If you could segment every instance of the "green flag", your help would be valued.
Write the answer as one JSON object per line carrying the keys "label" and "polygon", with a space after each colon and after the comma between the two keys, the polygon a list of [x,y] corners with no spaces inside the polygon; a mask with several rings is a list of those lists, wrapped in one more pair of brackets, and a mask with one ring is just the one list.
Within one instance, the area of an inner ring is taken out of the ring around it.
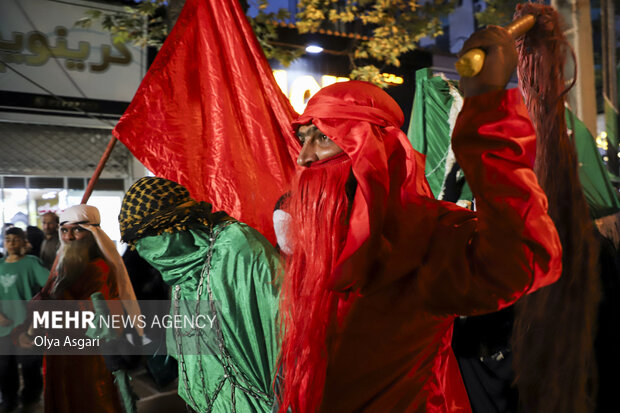
{"label": "green flag", "polygon": [[[449,171],[446,171],[446,161],[450,161],[450,113],[455,102],[454,96],[450,94],[451,89],[449,81],[439,76],[434,76],[429,68],[416,71],[416,88],[412,115],[408,133],[409,139],[415,149],[426,155],[426,176],[435,197],[441,198],[442,191],[446,188],[447,179],[451,179]],[[604,166],[593,137],[583,123],[567,109],[566,112],[567,126],[573,131],[579,164],[579,176],[593,219],[620,212],[620,202],[617,195],[617,191],[612,184],[608,172]],[[471,199],[472,195],[468,187],[465,185],[459,199]]]}
{"label": "green flag", "polygon": [[616,190],[611,183],[608,172],[603,163],[594,139],[585,125],[571,112],[567,108],[566,113],[566,119],[568,128],[572,130],[577,151],[579,166],[579,176],[581,184],[593,218],[600,218],[604,216],[613,214],[620,211],[620,202],[618,199]]}
{"label": "green flag", "polygon": [[[460,105],[450,91],[456,91],[456,84],[450,82],[439,76],[434,76],[429,68],[416,71],[416,87],[410,125],[408,131],[408,137],[413,147],[418,151],[426,155],[426,161],[425,174],[434,196],[439,199],[443,199],[442,189],[445,189],[446,178],[450,173],[451,162],[453,157],[450,144],[452,127],[450,120],[452,110],[454,121],[460,109]],[[465,182],[458,199],[471,201],[473,197],[469,188]],[[461,179],[462,171],[457,176],[452,178]]]}

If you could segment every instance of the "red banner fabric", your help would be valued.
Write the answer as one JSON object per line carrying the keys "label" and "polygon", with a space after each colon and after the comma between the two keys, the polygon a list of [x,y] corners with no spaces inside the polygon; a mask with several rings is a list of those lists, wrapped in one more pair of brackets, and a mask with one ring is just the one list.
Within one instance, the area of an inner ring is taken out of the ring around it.
{"label": "red banner fabric", "polygon": [[294,172],[295,160],[300,148],[290,124],[296,114],[274,80],[271,69],[237,0],[188,0],[176,24],[144,79],[129,107],[112,132],[155,175],[175,181],[186,187],[194,199],[212,203],[215,210],[223,210],[233,217],[257,229],[274,244],[275,238],[272,223],[272,211],[277,200],[287,189]]}

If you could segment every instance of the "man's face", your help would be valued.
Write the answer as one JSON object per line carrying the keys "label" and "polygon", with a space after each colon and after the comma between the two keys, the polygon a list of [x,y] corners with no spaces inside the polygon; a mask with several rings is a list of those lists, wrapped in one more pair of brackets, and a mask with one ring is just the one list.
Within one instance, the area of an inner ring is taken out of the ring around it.
{"label": "man's face", "polygon": [[14,234],[9,234],[5,236],[5,241],[4,245],[6,252],[10,255],[21,255],[21,252],[27,242],[23,238],[18,235]]}
{"label": "man's face", "polygon": [[313,124],[299,126],[296,134],[302,145],[302,148],[297,160],[298,165],[308,167],[314,162],[329,158],[342,152],[343,150],[335,143],[324,134]]}
{"label": "man's face", "polygon": [[42,217],[42,222],[43,230],[46,236],[51,236],[58,231],[58,224],[57,220],[55,216],[50,214],[47,214]]}
{"label": "man's face", "polygon": [[62,241],[66,243],[71,242],[75,240],[80,240],[88,237],[91,233],[86,229],[76,224],[65,224],[60,227],[61,237]]}

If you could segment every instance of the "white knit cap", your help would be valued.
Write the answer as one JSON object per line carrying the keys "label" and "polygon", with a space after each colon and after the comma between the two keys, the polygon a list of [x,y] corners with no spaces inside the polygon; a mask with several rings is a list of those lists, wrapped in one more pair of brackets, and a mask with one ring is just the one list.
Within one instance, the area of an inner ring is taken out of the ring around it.
{"label": "white knit cap", "polygon": [[68,208],[61,213],[59,219],[60,225],[68,224],[85,223],[93,225],[99,225],[101,221],[99,212],[97,208],[93,206],[87,205],[76,205]]}

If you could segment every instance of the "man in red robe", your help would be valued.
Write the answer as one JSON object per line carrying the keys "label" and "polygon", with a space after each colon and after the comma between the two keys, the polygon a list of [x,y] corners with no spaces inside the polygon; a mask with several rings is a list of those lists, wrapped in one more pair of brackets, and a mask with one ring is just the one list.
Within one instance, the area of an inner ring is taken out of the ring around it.
{"label": "man in red robe", "polygon": [[291,407],[293,412],[467,412],[471,410],[451,345],[453,322],[458,315],[474,315],[503,309],[523,295],[556,281],[561,272],[561,246],[554,226],[547,213],[547,202],[532,170],[536,146],[535,133],[518,90],[504,90],[517,61],[513,38],[501,28],[493,27],[473,35],[462,49],[482,48],[487,57],[480,75],[460,81],[466,99],[453,133],[452,147],[476,198],[476,212],[433,199],[424,175],[424,157],[412,149],[401,129],[404,115],[396,103],[382,90],[365,82],[340,83],[322,89],[309,101],[306,110],[293,124],[302,147],[298,160],[301,169],[287,207],[292,217],[288,234],[293,251],[284,278],[281,307],[284,330],[281,359],[284,382],[280,411]]}
{"label": "man in red robe", "polygon": [[[58,261],[42,291],[34,299],[65,300],[89,300],[92,293],[100,292],[105,300],[123,300],[123,305],[127,306],[136,305],[135,296],[122,260],[111,240],[100,227],[100,214],[96,207],[85,205],[76,205],[65,210],[60,216],[59,232],[61,243]],[[46,413],[115,413],[123,411],[113,376],[101,355],[44,355],[44,405]],[[17,331],[19,343],[25,347],[32,346],[32,340],[28,338],[28,333]],[[124,309],[129,315],[137,314],[138,309],[132,307]],[[108,301],[112,311],[122,311],[119,307]]]}

